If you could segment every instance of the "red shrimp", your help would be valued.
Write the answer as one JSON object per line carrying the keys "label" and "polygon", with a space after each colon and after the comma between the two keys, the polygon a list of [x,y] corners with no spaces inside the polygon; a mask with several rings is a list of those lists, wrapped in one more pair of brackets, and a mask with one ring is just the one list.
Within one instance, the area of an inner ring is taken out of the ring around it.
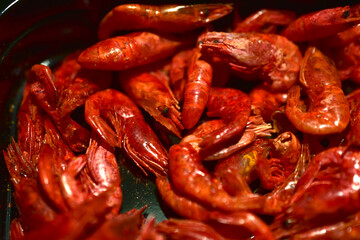
{"label": "red shrimp", "polygon": [[[120,147],[142,170],[143,168],[157,175],[166,175],[167,171],[168,159],[166,151],[153,131],[145,121],[142,114],[135,104],[127,96],[116,90],[108,89],[94,94],[87,99],[85,105],[85,118],[88,123],[99,136],[112,147]],[[111,123],[112,127],[109,125]]]}
{"label": "red shrimp", "polygon": [[297,82],[302,56],[297,46],[282,36],[273,34],[253,33],[236,33],[214,32],[207,32],[198,39],[203,55],[217,56],[227,62],[234,71],[241,74],[247,78],[254,79],[262,79],[270,91],[285,92]]}
{"label": "red shrimp", "polygon": [[54,220],[41,225],[36,229],[25,234],[25,238],[30,240],[34,239],[83,239],[90,235],[93,231],[104,223],[106,214],[109,212],[112,206],[107,204],[110,193],[109,191],[102,194],[90,201],[84,203],[79,206],[73,210],[69,211],[57,216]]}
{"label": "red shrimp", "polygon": [[20,221],[24,231],[30,231],[45,223],[53,220],[56,216],[56,212],[48,205],[40,191],[37,181],[37,173],[36,171],[23,155],[22,151],[17,143],[14,140],[8,147],[6,152],[3,151],[5,162],[11,177],[14,188],[14,196],[20,215]]}
{"label": "red shrimp", "polygon": [[190,61],[187,73],[188,79],[185,85],[184,94],[184,99],[182,111],[182,123],[186,129],[190,129],[196,125],[202,114],[204,110],[208,100],[210,92],[211,87],[212,75],[212,68],[210,64],[205,61],[200,59],[201,58],[201,54],[199,49],[194,49],[192,57]]}
{"label": "red shrimp", "polygon": [[232,11],[232,4],[206,4],[184,5],[163,5],[157,6],[153,5],[133,4],[123,4],[114,8],[102,19],[98,28],[98,38],[101,40],[108,38],[116,31],[153,29],[163,32],[179,33],[195,29],[206,25],[213,21],[222,17],[228,14]]}
{"label": "red shrimp", "polygon": [[360,9],[357,7],[344,6],[346,7],[339,7],[326,9],[306,14],[300,17],[294,21],[282,31],[282,35],[288,38],[289,40],[298,42],[305,41],[309,41],[333,35],[337,33],[345,30],[353,26],[356,22],[360,20]]}
{"label": "red shrimp", "polygon": [[349,105],[341,88],[341,82],[339,78],[335,67],[332,61],[323,55],[321,51],[314,47],[309,47],[306,52],[300,73],[300,81],[308,96],[309,102],[308,108],[300,98],[300,86],[295,86],[290,89],[288,95],[285,112],[287,117],[296,128],[303,132],[316,135],[322,135],[336,133],[343,131],[349,123],[350,115]]}
{"label": "red shrimp", "polygon": [[110,201],[109,205],[113,205],[112,213],[117,214],[120,208],[122,201],[122,192],[120,187],[121,181],[116,158],[114,154],[114,150],[103,142],[99,142],[95,139],[91,139],[85,155],[75,157],[68,165],[67,167],[61,175],[61,187],[62,193],[69,207],[72,209],[76,208],[84,202],[89,200],[111,189],[112,191],[108,201]]}
{"label": "red shrimp", "polygon": [[108,70],[122,70],[147,64],[166,58],[172,55],[182,47],[186,47],[192,41],[182,41],[148,32],[138,32],[107,39],[99,42],[88,48],[83,51],[78,58],[78,61],[81,66],[91,69]]}
{"label": "red shrimp", "polygon": [[61,111],[58,104],[60,104],[58,97],[58,92],[54,82],[54,78],[52,74],[51,69],[46,66],[37,64],[32,67],[29,73],[29,81],[32,82],[31,88],[31,92],[35,97],[38,103],[51,118],[54,122],[59,131],[72,150],[77,152],[85,150],[89,140],[90,134],[88,130],[83,127],[75,121],[70,117],[70,113],[64,114]]}
{"label": "red shrimp", "polygon": [[209,133],[202,137],[202,140],[199,146],[201,147],[200,154],[204,158],[222,149],[223,148],[236,143],[240,139],[248,121],[250,114],[250,100],[247,94],[239,90],[228,88],[212,88],[210,92],[209,98],[206,106],[207,110],[207,117],[220,117],[226,125]]}
{"label": "red shrimp", "polygon": [[295,193],[291,198],[289,207],[283,215],[278,218],[277,222],[288,222],[287,226],[278,227],[275,234],[280,237],[284,237],[326,224],[333,224],[342,219],[354,213],[359,211],[360,207],[358,200],[360,192],[359,189],[359,150],[354,148],[336,147],[324,151],[316,155],[310,163],[305,172],[304,172],[296,185]]}
{"label": "red shrimp", "polygon": [[118,80],[124,91],[133,101],[151,115],[156,120],[177,136],[182,137],[180,132],[183,128],[183,127],[180,121],[181,116],[179,103],[175,98],[169,86],[163,82],[158,73],[154,72],[150,72],[147,68],[143,69],[138,69],[138,68],[133,71],[127,71],[129,72],[119,74]]}
{"label": "red shrimp", "polygon": [[277,27],[280,26],[286,26],[296,19],[296,15],[295,12],[287,10],[280,10],[262,9],[254,13],[249,16],[242,21],[238,22],[235,24],[233,32],[253,32],[272,33],[276,33]]}

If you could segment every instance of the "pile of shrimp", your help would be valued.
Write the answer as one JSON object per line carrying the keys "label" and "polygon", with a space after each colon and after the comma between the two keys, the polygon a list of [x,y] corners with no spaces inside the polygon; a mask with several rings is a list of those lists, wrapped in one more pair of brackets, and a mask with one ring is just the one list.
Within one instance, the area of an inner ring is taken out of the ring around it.
{"label": "pile of shrimp", "polygon": [[[360,5],[344,6],[320,10],[300,16],[291,11],[263,9],[241,19],[232,4],[160,5],[124,4],[114,8],[104,16],[98,27],[98,43],[70,54],[54,69],[37,63],[29,70],[17,121],[17,135],[3,152],[12,183],[19,216],[11,221],[10,239],[268,239],[360,239],[360,89]],[[146,218],[143,213],[147,206],[120,214],[123,196],[118,161],[119,154],[143,176],[153,176],[159,197],[173,212],[169,218],[160,222],[150,216]],[[226,17],[232,25],[219,27],[215,23]]]}

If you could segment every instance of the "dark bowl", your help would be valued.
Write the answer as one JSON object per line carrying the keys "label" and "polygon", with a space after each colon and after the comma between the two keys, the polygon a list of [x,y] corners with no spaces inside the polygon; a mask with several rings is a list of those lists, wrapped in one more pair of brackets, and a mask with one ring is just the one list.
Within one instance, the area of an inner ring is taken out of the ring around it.
{"label": "dark bowl", "polygon": [[[16,116],[26,78],[26,72],[33,64],[40,63],[52,66],[58,62],[67,54],[79,49],[84,48],[96,42],[96,31],[99,21],[108,11],[120,2],[108,0],[3,0],[0,3],[0,108],[1,119],[0,148],[5,150],[12,137],[16,138]],[[184,1],[120,1],[124,3],[139,2],[148,4],[179,3],[183,4],[213,2],[233,2],[242,17],[262,8],[293,9],[299,14],[330,7],[345,5],[344,1],[319,1],[311,0],[263,1],[259,0],[245,1]],[[172,214],[166,212],[166,207],[162,206],[159,202],[153,182],[139,182],[124,168],[120,168],[123,180],[122,187],[124,191],[124,203],[122,211],[126,211],[135,207],[139,208],[149,203],[148,214],[154,214],[159,221]],[[9,228],[11,220],[17,215],[16,207],[13,201],[9,176],[1,153],[0,156],[0,236],[9,240]],[[358,1],[346,1],[346,4],[354,4]]]}

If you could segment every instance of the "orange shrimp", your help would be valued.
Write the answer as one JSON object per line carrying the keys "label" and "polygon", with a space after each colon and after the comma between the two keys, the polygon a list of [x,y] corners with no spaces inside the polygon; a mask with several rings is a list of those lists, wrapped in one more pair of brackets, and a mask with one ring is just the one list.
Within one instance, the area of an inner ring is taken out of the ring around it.
{"label": "orange shrimp", "polygon": [[163,32],[180,33],[202,27],[217,19],[229,14],[232,10],[232,4],[206,4],[184,5],[163,5],[157,6],[153,5],[133,4],[123,4],[112,9],[101,21],[98,28],[98,38],[101,40],[108,38],[116,31],[153,29]]}
{"label": "orange shrimp", "polygon": [[295,86],[290,89],[288,95],[285,112],[287,117],[296,128],[303,132],[316,135],[322,135],[341,132],[345,129],[349,122],[350,116],[349,106],[341,87],[341,82],[339,78],[335,67],[332,61],[323,55],[321,51],[314,47],[309,47],[306,52],[300,73],[300,81],[302,85],[306,90],[309,100],[309,106],[306,111],[302,110],[306,108],[304,102],[300,100],[300,86]]}
{"label": "orange shrimp", "polygon": [[124,91],[135,103],[147,112],[156,120],[177,136],[182,137],[180,132],[183,128],[183,127],[180,121],[181,116],[179,104],[175,98],[169,86],[162,81],[159,75],[154,72],[150,72],[147,68],[143,69],[138,69],[138,68],[133,71],[128,71],[125,73],[119,73],[118,80]]}
{"label": "orange shrimp", "polygon": [[[87,99],[85,105],[85,119],[95,132],[111,146],[120,148],[145,172],[142,167],[157,175],[166,175],[167,171],[168,159],[166,151],[153,131],[145,121],[142,114],[135,104],[127,96],[120,92],[112,89],[108,89],[94,94]],[[109,126],[110,122],[113,127]]]}
{"label": "orange shrimp", "polygon": [[280,26],[286,26],[296,19],[296,13],[288,10],[280,10],[262,9],[252,14],[242,21],[238,22],[235,24],[233,32],[253,32],[272,33],[276,33],[277,27]]}
{"label": "orange shrimp", "polygon": [[184,47],[193,41],[182,41],[148,32],[137,32],[121,36],[112,38],[101,41],[86,49],[78,56],[78,61],[81,66],[91,69],[108,70],[122,70],[147,64],[169,57],[182,47]]}
{"label": "orange shrimp", "polygon": [[185,85],[184,95],[184,99],[182,113],[182,123],[186,129],[190,129],[196,125],[202,114],[204,110],[208,100],[210,92],[211,87],[212,75],[212,68],[210,64],[205,61],[200,59],[201,58],[201,54],[199,49],[195,49],[189,64],[187,76],[189,77]]}
{"label": "orange shrimp", "polygon": [[346,7],[339,7],[326,9],[306,14],[300,17],[294,21],[282,31],[282,35],[283,35],[290,40],[298,42],[305,41],[309,41],[333,35],[337,33],[345,30],[356,24],[356,22],[360,20],[360,9],[357,7],[344,6]]}
{"label": "orange shrimp", "polygon": [[297,46],[284,37],[274,34],[252,33],[236,33],[214,32],[207,32],[198,38],[202,53],[206,55],[216,56],[225,60],[235,72],[241,74],[247,78],[254,79],[262,79],[270,91],[285,92],[297,82],[302,56]]}
{"label": "orange shrimp", "polygon": [[250,100],[247,94],[239,90],[228,88],[212,88],[210,92],[209,98],[206,106],[207,110],[207,117],[220,117],[226,125],[209,133],[202,137],[202,142],[198,145],[201,147],[200,154],[204,158],[222,149],[227,146],[234,144],[239,140],[247,124],[250,114]]}

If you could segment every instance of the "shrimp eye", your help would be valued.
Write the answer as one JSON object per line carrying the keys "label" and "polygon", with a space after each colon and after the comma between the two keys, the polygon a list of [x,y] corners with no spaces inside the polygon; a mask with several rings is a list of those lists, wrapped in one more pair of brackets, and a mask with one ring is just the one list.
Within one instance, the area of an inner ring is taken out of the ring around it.
{"label": "shrimp eye", "polygon": [[208,9],[203,9],[205,10],[202,10],[200,14],[206,17],[209,16],[210,12]]}
{"label": "shrimp eye", "polygon": [[343,13],[343,18],[348,18],[350,14],[350,12],[348,10]]}
{"label": "shrimp eye", "polygon": [[215,43],[219,43],[219,41],[220,40],[216,39],[212,42]]}
{"label": "shrimp eye", "polygon": [[165,107],[162,112],[164,114],[162,115],[167,115],[169,111],[169,108]]}

